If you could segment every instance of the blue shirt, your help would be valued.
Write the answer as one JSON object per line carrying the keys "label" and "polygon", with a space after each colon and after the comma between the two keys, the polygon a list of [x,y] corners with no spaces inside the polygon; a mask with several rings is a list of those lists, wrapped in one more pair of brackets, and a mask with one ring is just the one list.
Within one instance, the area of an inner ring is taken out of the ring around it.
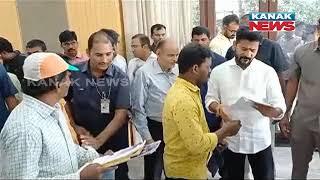
{"label": "blue shirt", "polygon": [[[207,93],[208,87],[208,85],[206,81],[200,88],[200,92],[204,109],[205,115],[210,131],[213,132],[219,129],[221,120],[221,118],[218,118],[215,114],[209,113],[205,107],[205,97]],[[218,54],[212,51],[211,52],[212,63],[211,66],[211,70],[215,67],[225,62],[226,60],[225,58]]]}
{"label": "blue shirt", "polygon": [[8,117],[10,113],[6,105],[5,100],[6,98],[10,96],[14,96],[18,92],[9,78],[9,77],[3,65],[1,63],[0,66],[0,132],[5,122]]}
{"label": "blue shirt", "polygon": [[146,63],[140,68],[136,71],[134,80],[132,84],[132,97],[133,107],[132,107],[134,118],[134,122],[136,126],[138,131],[141,135],[143,139],[147,140],[152,138],[147,124],[148,124],[147,118],[158,122],[162,122],[162,113],[164,100],[166,96],[168,91],[172,85],[175,81],[178,74],[178,67],[177,65],[168,72],[164,72],[161,68],[157,60],[153,60]]}
{"label": "blue shirt", "polygon": [[[70,103],[75,123],[78,125],[83,127],[87,130],[94,136],[96,136],[100,134],[114,118],[116,109],[129,109],[130,105],[129,80],[127,75],[119,68],[111,64],[106,71],[104,76],[99,78],[92,76],[89,66],[89,62],[76,65],[80,68],[80,72],[72,72],[71,76],[72,84],[69,90],[69,94],[65,99]],[[104,93],[106,99],[110,100],[109,113],[101,113],[101,100]],[[109,139],[98,151],[102,153],[107,149],[107,143],[110,143]],[[113,138],[118,136],[116,134]]]}

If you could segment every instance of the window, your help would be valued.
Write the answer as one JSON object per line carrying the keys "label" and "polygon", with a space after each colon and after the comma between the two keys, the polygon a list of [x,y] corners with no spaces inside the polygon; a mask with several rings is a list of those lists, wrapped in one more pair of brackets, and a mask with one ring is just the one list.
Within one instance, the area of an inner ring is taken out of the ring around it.
{"label": "window", "polygon": [[[295,12],[296,14],[296,27],[295,36],[303,38],[302,39],[303,43],[306,43],[315,40],[316,32],[316,24],[319,17],[320,17],[318,12],[320,12],[320,0],[294,0],[296,1],[288,0],[279,0],[278,3],[278,7],[279,11],[288,12]],[[277,39],[279,39],[285,34],[283,33],[278,33],[278,35]]]}
{"label": "window", "polygon": [[235,14],[239,16],[239,18],[244,15],[250,12],[258,12],[259,10],[259,0],[232,0],[224,1],[216,0],[216,12],[217,28],[218,32],[222,25],[222,20],[224,16],[231,14]]}
{"label": "window", "polygon": [[193,27],[201,25],[200,24],[200,7],[199,0],[192,0],[192,11],[191,9],[192,13],[191,12],[192,16],[192,23]]}

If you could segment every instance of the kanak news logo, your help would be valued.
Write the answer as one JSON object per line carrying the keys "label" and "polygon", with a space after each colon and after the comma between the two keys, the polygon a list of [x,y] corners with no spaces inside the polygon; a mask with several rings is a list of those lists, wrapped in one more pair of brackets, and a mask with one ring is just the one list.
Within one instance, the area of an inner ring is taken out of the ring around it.
{"label": "kanak news logo", "polygon": [[295,29],[295,13],[293,12],[253,12],[249,14],[249,27],[250,31],[294,31]]}

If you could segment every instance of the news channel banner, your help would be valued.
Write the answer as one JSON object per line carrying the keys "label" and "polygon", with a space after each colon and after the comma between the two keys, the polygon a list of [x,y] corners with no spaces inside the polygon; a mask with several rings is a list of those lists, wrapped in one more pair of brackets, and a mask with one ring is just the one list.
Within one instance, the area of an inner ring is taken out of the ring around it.
{"label": "news channel banner", "polygon": [[264,32],[275,31],[294,31],[295,29],[295,12],[251,12],[249,15],[249,27],[250,31],[260,31]]}

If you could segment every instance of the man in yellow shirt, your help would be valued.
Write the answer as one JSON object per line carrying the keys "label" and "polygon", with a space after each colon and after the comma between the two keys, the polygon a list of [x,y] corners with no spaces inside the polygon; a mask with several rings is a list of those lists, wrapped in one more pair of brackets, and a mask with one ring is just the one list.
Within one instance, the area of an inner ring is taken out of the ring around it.
{"label": "man in yellow shirt", "polygon": [[210,49],[195,44],[191,44],[184,47],[180,53],[178,60],[179,70],[180,74],[176,81],[168,93],[164,103],[163,116],[163,129],[165,146],[164,155],[164,164],[165,174],[167,179],[207,179],[207,171],[206,164],[211,153],[220,141],[226,137],[237,134],[241,126],[240,121],[225,121],[222,126],[222,128],[214,133],[210,133],[205,117],[203,107],[201,101],[200,90],[198,86],[202,84],[208,80],[208,76],[211,60]]}

